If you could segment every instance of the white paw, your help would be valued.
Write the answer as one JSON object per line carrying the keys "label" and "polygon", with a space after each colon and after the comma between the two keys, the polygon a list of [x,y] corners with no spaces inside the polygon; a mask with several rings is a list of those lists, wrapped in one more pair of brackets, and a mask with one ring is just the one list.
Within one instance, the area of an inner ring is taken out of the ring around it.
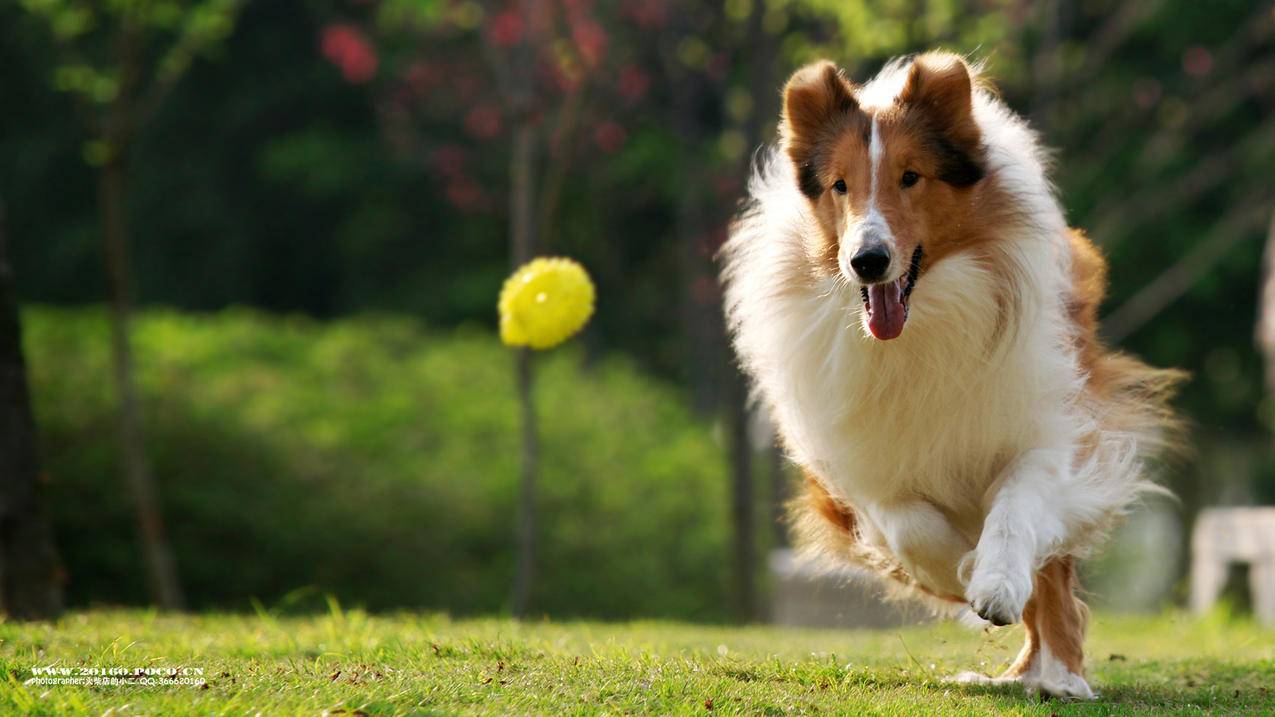
{"label": "white paw", "polygon": [[1029,571],[1008,569],[1003,565],[989,568],[984,564],[976,564],[966,591],[972,609],[978,616],[998,626],[1008,625],[1021,621],[1023,609],[1032,592],[1032,579]]}
{"label": "white paw", "polygon": [[966,671],[950,676],[944,677],[941,681],[945,683],[966,684],[995,684],[1007,682],[1006,678],[995,678],[979,673],[970,671]]}
{"label": "white paw", "polygon": [[1055,698],[1066,700],[1096,700],[1096,696],[1086,681],[1082,676],[1068,672],[1058,675],[1026,676],[1022,681],[1023,686],[1028,692],[1045,694]]}
{"label": "white paw", "polygon": [[1028,674],[1019,676],[1007,676],[993,677],[979,673],[966,671],[943,679],[945,683],[984,685],[994,686],[1018,684],[1029,694],[1041,694],[1063,700],[1096,700],[1096,696],[1083,677],[1069,672],[1044,676],[1038,674],[1035,669]]}

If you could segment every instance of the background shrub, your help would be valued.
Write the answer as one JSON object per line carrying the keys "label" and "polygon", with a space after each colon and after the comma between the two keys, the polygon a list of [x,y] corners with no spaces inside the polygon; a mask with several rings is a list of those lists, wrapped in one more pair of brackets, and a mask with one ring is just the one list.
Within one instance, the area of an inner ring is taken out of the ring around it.
{"label": "background shrub", "polygon": [[[301,589],[373,608],[424,607],[468,613],[502,610],[511,582],[517,484],[517,429],[510,354],[485,330],[430,331],[409,319],[367,315],[332,323],[234,309],[206,316],[154,310],[139,317],[135,330],[136,359],[146,410],[148,440],[182,579],[195,607],[246,607],[251,597],[272,605]],[[722,449],[673,388],[639,373],[629,361],[610,357],[587,366],[570,349],[551,353],[538,363],[542,442],[540,553],[533,608],[556,615],[655,616],[709,619],[726,618],[727,483]],[[71,601],[145,603],[147,597],[132,516],[117,465],[106,316],[101,310],[37,308],[25,313],[25,336],[58,542],[68,572]]]}

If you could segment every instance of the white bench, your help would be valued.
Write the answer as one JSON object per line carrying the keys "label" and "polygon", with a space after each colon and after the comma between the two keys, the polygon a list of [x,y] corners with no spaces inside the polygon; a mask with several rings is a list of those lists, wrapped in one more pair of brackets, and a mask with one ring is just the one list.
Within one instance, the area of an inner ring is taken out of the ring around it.
{"label": "white bench", "polygon": [[1215,508],[1204,510],[1198,517],[1192,536],[1191,607],[1196,612],[1206,612],[1216,601],[1226,582],[1229,566],[1234,563],[1246,563],[1249,567],[1249,580],[1255,616],[1263,623],[1275,625],[1275,507]]}

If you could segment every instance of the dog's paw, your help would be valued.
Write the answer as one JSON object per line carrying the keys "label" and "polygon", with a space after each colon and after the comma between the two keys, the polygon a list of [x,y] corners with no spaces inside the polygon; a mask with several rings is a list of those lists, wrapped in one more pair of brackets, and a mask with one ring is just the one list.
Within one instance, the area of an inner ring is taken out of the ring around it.
{"label": "dog's paw", "polygon": [[1098,698],[1082,676],[1066,671],[1056,674],[1043,674],[1024,677],[1022,681],[1023,687],[1030,693],[1036,693],[1063,700],[1094,700]]}
{"label": "dog's paw", "polygon": [[943,677],[941,682],[951,684],[998,684],[1002,682],[1013,681],[1002,678],[994,678],[980,673],[969,671],[965,671],[957,674]]}
{"label": "dog's paw", "polygon": [[970,602],[971,609],[980,617],[997,626],[1009,625],[1021,621],[1024,607],[1031,594],[1032,586],[1031,574],[1027,571],[1017,571],[1000,568],[985,569],[976,565],[966,590],[966,595]]}
{"label": "dog's paw", "polygon": [[1096,700],[1097,696],[1082,676],[1064,670],[1046,675],[1035,669],[1024,675],[1005,675],[994,677],[974,672],[963,672],[956,675],[943,678],[942,682],[951,684],[999,686],[1004,685],[1019,685],[1029,694],[1037,694],[1063,700]]}

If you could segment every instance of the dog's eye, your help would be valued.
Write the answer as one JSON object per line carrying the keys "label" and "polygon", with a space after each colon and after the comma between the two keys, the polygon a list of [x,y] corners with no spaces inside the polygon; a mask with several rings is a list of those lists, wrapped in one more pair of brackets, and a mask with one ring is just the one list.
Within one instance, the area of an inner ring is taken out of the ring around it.
{"label": "dog's eye", "polygon": [[901,186],[904,188],[909,188],[916,184],[919,180],[919,175],[913,171],[909,170],[904,172],[901,178]]}
{"label": "dog's eye", "polygon": [[834,183],[833,187],[838,193],[843,194],[847,194],[847,186],[844,180],[839,179]]}

